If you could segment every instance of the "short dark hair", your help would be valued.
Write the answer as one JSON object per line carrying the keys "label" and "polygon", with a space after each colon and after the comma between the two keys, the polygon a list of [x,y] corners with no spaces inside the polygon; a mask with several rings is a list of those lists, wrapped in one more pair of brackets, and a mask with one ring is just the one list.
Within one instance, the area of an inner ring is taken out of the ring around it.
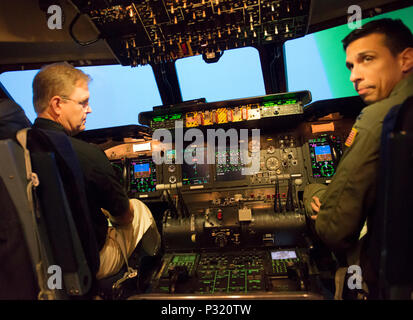
{"label": "short dark hair", "polygon": [[397,55],[405,49],[413,46],[413,37],[412,33],[408,27],[399,19],[394,20],[389,18],[384,18],[382,19],[374,20],[367,23],[363,25],[361,29],[355,29],[342,40],[344,50],[346,50],[350,43],[356,40],[374,33],[385,34],[385,44],[389,49],[393,55]]}

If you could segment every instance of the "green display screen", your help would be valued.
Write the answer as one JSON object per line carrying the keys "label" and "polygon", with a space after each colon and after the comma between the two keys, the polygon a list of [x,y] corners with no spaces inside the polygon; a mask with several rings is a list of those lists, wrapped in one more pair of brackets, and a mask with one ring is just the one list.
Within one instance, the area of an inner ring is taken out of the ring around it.
{"label": "green display screen", "polygon": [[270,107],[280,105],[286,105],[295,104],[299,102],[295,99],[280,99],[280,100],[268,102],[263,103],[263,106],[266,107]]}
{"label": "green display screen", "polygon": [[152,119],[153,122],[163,122],[169,120],[177,120],[182,119],[182,114],[173,114],[169,115],[165,115],[157,116]]}
{"label": "green display screen", "polygon": [[186,263],[191,262],[191,263],[195,262],[196,256],[197,255],[175,255],[172,260],[172,263],[177,264]]}

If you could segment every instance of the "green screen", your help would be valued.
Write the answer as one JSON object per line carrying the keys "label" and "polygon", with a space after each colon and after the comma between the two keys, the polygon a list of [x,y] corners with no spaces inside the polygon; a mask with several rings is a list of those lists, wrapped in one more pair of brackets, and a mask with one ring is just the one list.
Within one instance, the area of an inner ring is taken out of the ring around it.
{"label": "green screen", "polygon": [[[342,25],[337,27],[311,34],[304,37],[285,42],[285,50],[287,73],[288,91],[310,90],[313,96],[313,101],[324,99],[344,97],[358,95],[350,81],[350,71],[346,68],[345,63],[346,56],[342,46],[341,40],[347,36],[352,30],[346,25]],[[367,18],[362,20],[363,25],[369,21],[384,18],[401,19],[408,28],[413,31],[413,6],[376,16],[373,18]]]}
{"label": "green screen", "polygon": [[[344,62],[346,58],[345,53],[342,47],[341,40],[347,36],[350,32],[347,25],[337,27],[316,33],[315,38],[327,76],[333,96],[340,97],[355,95],[355,91],[352,84],[349,80],[350,76],[350,71],[345,66]],[[405,9],[399,10],[393,12],[380,15],[373,18],[367,18],[362,20],[362,25],[372,20],[383,18],[396,18],[401,19],[413,32],[413,6]],[[337,43],[339,39],[341,41],[336,45],[332,45],[333,43]]]}

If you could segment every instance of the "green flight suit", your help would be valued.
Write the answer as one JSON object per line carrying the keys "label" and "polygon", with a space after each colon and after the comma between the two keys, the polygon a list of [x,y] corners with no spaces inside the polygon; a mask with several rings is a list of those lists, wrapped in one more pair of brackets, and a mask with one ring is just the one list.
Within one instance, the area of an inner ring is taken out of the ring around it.
{"label": "green flight suit", "polygon": [[313,195],[319,196],[321,203],[321,207],[316,219],[315,226],[316,233],[325,244],[335,251],[345,253],[349,264],[358,264],[361,244],[359,240],[361,230],[368,216],[374,215],[376,206],[376,195],[377,175],[379,164],[379,153],[383,120],[391,108],[405,101],[407,97],[413,95],[413,73],[398,83],[392,91],[389,97],[366,107],[362,110],[353,127],[357,132],[351,145],[345,151],[341,159],[335,175],[329,185],[313,184],[306,186],[304,193],[304,204],[308,213],[313,214],[310,204]]}

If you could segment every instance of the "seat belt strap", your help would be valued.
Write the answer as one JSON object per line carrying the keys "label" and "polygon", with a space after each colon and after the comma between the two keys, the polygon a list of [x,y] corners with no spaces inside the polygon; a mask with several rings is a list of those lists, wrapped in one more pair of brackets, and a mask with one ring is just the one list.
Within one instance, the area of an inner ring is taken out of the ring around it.
{"label": "seat belt strap", "polygon": [[116,237],[115,241],[118,245],[125,261],[125,265],[127,266],[127,270],[124,274],[122,278],[117,281],[113,284],[112,289],[115,292],[120,289],[122,283],[129,279],[131,279],[137,276],[139,272],[135,269],[129,266],[128,261],[128,259],[126,249],[126,241],[124,233],[120,230],[118,230],[116,234],[120,235],[121,239],[118,239],[118,237]]}
{"label": "seat belt strap", "polygon": [[34,252],[33,257],[35,257],[36,261],[34,261],[39,289],[38,300],[54,300],[56,297],[54,293],[46,287],[47,276],[44,264],[45,259],[45,254],[42,249],[39,230],[38,230],[36,217],[39,218],[40,213],[37,207],[34,197],[36,187],[40,184],[37,174],[32,172],[32,168],[30,154],[29,150],[27,148],[27,135],[29,128],[24,128],[16,133],[17,142],[22,146],[24,153],[26,172],[27,186],[26,190],[32,219],[32,223],[36,240],[36,252]]}

